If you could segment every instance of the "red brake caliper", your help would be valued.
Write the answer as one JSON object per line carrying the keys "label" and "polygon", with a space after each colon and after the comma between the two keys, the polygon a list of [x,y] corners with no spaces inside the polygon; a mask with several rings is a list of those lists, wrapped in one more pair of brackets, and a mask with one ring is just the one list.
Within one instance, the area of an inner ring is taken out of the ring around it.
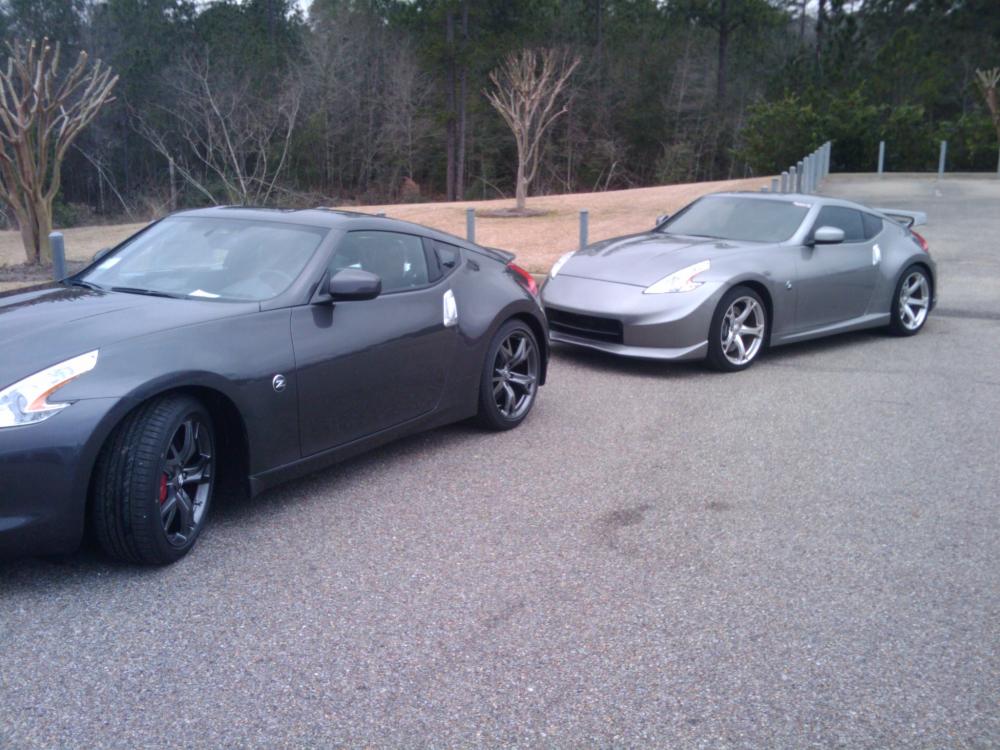
{"label": "red brake caliper", "polygon": [[166,501],[168,493],[167,486],[167,476],[164,472],[161,476],[159,492],[159,501],[161,505]]}

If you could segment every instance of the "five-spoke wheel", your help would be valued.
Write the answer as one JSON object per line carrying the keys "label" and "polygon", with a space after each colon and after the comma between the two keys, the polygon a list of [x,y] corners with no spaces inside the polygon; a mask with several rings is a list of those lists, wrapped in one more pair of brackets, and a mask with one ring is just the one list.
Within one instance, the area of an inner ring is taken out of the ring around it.
{"label": "five-spoke wheel", "polygon": [[525,418],[534,403],[541,373],[541,359],[538,342],[534,333],[527,324],[518,320],[512,320],[503,325],[495,336],[489,350],[481,383],[479,417],[481,422],[492,429],[508,429],[517,425]]}
{"label": "five-spoke wheel", "polygon": [[757,292],[748,287],[738,286],[726,293],[720,302],[713,317],[708,344],[708,361],[719,370],[730,371],[745,369],[756,359],[766,342],[768,320],[765,305]]}

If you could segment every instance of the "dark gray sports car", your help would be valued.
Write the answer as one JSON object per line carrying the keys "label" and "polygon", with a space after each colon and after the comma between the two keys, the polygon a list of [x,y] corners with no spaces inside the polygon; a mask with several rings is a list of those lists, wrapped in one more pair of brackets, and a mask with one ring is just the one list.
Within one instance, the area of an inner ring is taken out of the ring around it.
{"label": "dark gray sports car", "polygon": [[845,201],[811,195],[750,193],[718,193],[697,200],[671,217],[662,219],[652,231],[604,241],[558,259],[541,291],[553,340],[627,356],[674,360],[705,359],[722,371],[746,369],[765,348],[857,329],[886,326],[899,336],[918,333],[935,303],[936,269],[925,240],[910,227],[925,220],[923,213],[871,208]]}
{"label": "dark gray sports car", "polygon": [[222,482],[256,492],[410,433],[474,416],[489,429],[516,427],[530,412],[547,368],[547,330],[533,277],[512,263],[513,256],[417,225],[368,215],[326,210],[286,211],[216,208],[178,214],[151,225],[64,282],[0,296],[0,553],[8,555],[70,551],[80,542],[87,518],[100,545],[113,557],[144,563],[170,563],[189,551],[203,528],[213,493]]}

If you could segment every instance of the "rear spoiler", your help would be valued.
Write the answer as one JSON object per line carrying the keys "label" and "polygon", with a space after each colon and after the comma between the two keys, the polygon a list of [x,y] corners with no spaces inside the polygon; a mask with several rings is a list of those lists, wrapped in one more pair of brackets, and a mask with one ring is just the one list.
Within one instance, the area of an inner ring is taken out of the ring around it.
{"label": "rear spoiler", "polygon": [[893,220],[909,228],[926,224],[927,219],[926,213],[917,211],[909,211],[900,209],[888,208],[875,208],[873,209],[883,214]]}

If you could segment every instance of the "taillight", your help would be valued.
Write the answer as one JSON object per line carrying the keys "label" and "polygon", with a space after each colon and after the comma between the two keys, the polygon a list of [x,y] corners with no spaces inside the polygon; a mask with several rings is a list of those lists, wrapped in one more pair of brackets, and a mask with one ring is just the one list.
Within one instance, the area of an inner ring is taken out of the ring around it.
{"label": "taillight", "polygon": [[517,280],[528,292],[534,296],[538,296],[538,286],[533,276],[527,271],[511,261],[507,267],[514,275]]}
{"label": "taillight", "polygon": [[912,235],[919,245],[924,252],[929,254],[929,245],[925,238],[921,235],[915,231],[910,230]]}

